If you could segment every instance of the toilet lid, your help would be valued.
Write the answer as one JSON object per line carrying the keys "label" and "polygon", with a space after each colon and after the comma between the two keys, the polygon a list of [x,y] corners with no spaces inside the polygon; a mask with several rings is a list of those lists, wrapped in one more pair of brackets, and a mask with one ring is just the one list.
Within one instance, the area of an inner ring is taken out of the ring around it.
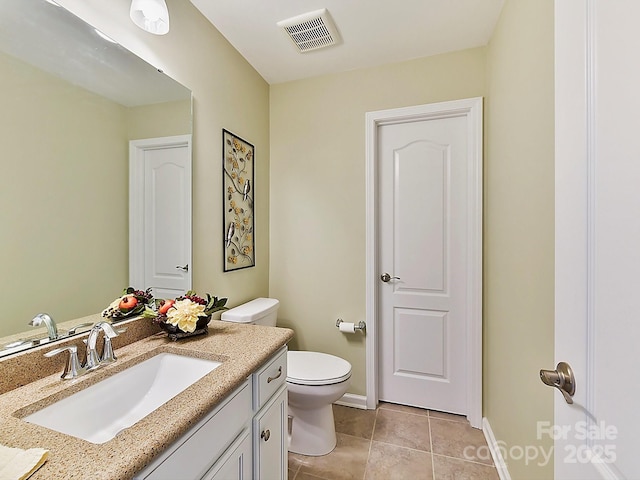
{"label": "toilet lid", "polygon": [[351,364],[345,360],[336,356],[324,353],[303,351],[289,351],[287,355],[287,381],[291,383],[302,385],[327,385],[339,383],[351,377]]}

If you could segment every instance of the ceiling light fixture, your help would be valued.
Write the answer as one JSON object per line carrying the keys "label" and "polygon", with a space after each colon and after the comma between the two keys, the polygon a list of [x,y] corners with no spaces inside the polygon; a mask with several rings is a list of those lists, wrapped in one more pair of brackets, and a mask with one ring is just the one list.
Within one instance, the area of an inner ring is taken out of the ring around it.
{"label": "ceiling light fixture", "polygon": [[137,26],[150,33],[157,35],[163,35],[169,32],[169,15],[167,6],[164,0],[132,0],[130,11],[130,18]]}

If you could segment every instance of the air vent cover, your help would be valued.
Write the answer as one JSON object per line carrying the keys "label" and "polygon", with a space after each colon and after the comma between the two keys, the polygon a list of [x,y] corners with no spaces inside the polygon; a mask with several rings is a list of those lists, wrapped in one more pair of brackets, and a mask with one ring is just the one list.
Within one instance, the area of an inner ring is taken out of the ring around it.
{"label": "air vent cover", "polygon": [[339,42],[339,36],[336,28],[326,8],[314,11],[281,21],[276,24],[283,29],[300,52],[302,53],[330,46]]}

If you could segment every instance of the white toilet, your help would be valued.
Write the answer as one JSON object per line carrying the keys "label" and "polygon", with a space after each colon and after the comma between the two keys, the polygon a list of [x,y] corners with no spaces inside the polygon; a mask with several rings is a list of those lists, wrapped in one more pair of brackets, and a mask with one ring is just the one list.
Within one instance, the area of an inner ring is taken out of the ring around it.
{"label": "white toilet", "polygon": [[[351,364],[344,359],[324,353],[303,351],[289,351],[287,359],[287,380],[289,415],[292,419],[289,446],[289,451],[303,455],[318,456],[328,454],[335,448],[336,438],[332,404],[346,393],[350,382],[351,372]],[[251,323],[262,325],[275,326],[277,318],[278,300],[269,298],[259,298],[224,312],[220,320],[241,323]]]}

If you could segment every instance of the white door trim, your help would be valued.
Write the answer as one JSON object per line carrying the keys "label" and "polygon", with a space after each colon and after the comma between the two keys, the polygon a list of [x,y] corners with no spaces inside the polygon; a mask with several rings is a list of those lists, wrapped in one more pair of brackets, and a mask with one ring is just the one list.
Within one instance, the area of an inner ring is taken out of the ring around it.
{"label": "white door trim", "polygon": [[[192,135],[179,135],[135,140],[129,142],[129,285],[139,288],[145,283],[144,270],[144,188],[144,154],[146,150],[174,147],[187,147],[189,160],[188,167],[189,172],[187,176],[189,183],[187,190],[191,193],[191,177]],[[188,285],[192,285],[192,261],[190,257],[187,262],[189,266],[188,277]],[[189,230],[191,232],[191,202],[188,202],[188,217],[187,221]]]}
{"label": "white door trim", "polygon": [[467,99],[371,112],[366,113],[366,318],[367,325],[366,352],[366,374],[367,408],[374,409],[378,403],[378,340],[377,335],[379,270],[377,265],[378,249],[378,202],[376,161],[378,140],[377,133],[378,127],[382,125],[456,116],[466,116],[468,123],[469,166],[468,199],[469,216],[467,220],[468,234],[467,243],[468,247],[467,258],[469,269],[468,297],[466,301],[467,308],[468,356],[467,360],[468,418],[472,426],[482,428],[482,191],[482,134],[482,97]]}

